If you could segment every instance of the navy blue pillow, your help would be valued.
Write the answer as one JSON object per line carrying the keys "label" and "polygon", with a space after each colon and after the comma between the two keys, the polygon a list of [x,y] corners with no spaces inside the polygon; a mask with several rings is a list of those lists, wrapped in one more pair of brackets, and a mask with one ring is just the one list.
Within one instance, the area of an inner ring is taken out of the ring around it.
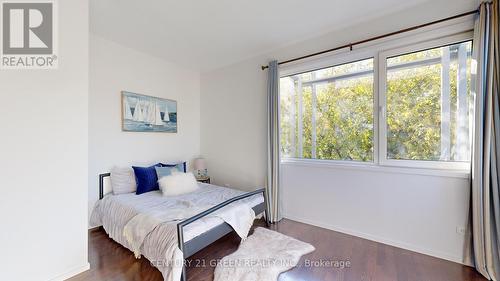
{"label": "navy blue pillow", "polygon": [[161,164],[157,164],[149,167],[138,167],[134,166],[132,167],[134,171],[136,180],[137,188],[136,193],[137,195],[141,194],[155,190],[159,190],[158,181],[157,175],[155,167],[161,167]]}
{"label": "navy blue pillow", "polygon": [[178,167],[179,171],[180,170],[182,169],[184,172],[185,174],[187,171],[187,167],[186,162],[181,162],[183,163],[174,164],[170,164],[158,163],[163,167]]}

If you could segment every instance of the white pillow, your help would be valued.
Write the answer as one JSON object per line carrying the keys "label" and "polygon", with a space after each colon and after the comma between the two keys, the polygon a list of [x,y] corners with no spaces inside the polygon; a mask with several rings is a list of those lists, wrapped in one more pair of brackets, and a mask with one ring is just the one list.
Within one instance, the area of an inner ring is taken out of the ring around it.
{"label": "white pillow", "polygon": [[135,192],[137,188],[134,171],[131,167],[113,167],[111,171],[111,175],[110,177],[113,194],[117,195],[118,194],[130,193]]}
{"label": "white pillow", "polygon": [[190,172],[188,173],[174,173],[171,175],[160,178],[158,182],[161,190],[162,190],[163,196],[174,196],[192,192],[198,189],[198,184],[193,174]]}

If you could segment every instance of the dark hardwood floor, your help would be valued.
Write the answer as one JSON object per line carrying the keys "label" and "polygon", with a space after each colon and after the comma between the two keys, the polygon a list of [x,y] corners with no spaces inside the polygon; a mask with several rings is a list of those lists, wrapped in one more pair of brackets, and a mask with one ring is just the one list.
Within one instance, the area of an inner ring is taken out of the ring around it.
{"label": "dark hardwood floor", "polygon": [[[482,281],[486,280],[472,268],[458,264],[356,237],[285,219],[281,222],[269,228],[310,243],[317,248],[314,252],[303,257],[297,267],[280,275],[279,281],[314,280],[371,281],[391,280],[406,281]],[[71,281],[91,280],[96,281],[134,280],[141,281],[163,281],[162,275],[144,258],[136,260],[132,253],[110,239],[102,229],[90,231],[89,238],[89,258],[91,266],[90,270],[68,280]],[[213,280],[213,261],[220,259],[236,250],[240,240],[236,234],[232,233],[222,238],[213,244],[196,254],[188,261],[192,262],[187,270],[188,280]],[[255,226],[264,226],[264,222],[258,221]]]}

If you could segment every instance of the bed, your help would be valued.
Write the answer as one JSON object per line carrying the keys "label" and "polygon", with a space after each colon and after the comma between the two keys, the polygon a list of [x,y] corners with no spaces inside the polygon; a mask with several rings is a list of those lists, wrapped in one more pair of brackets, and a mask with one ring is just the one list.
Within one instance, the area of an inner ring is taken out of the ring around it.
{"label": "bed", "polygon": [[[261,189],[251,192],[244,192],[232,189],[199,182],[200,188],[195,192],[173,197],[163,197],[160,191],[154,191],[138,195],[134,193],[114,195],[110,192],[109,173],[99,175],[99,199],[92,214],[91,221],[92,225],[103,227],[109,237],[135,253],[137,249],[129,242],[128,236],[124,234],[124,230],[134,218],[148,219],[150,210],[158,209],[165,210],[178,210],[180,205],[187,209],[191,208],[197,213],[185,219],[158,224],[144,239],[139,251],[144,256],[163,274],[165,280],[186,280],[185,260],[197,252],[220,238],[233,231],[233,227],[222,219],[214,215],[218,212],[230,212],[244,205],[250,207],[258,217],[266,212],[265,190]],[[195,206],[204,206],[197,209]],[[198,213],[198,209],[204,209]]]}

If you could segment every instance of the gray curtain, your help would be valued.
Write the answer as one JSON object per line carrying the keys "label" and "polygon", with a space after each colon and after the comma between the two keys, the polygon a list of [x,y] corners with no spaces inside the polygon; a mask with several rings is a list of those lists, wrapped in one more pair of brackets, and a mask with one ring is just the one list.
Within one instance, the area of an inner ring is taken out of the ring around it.
{"label": "gray curtain", "polygon": [[472,79],[472,88],[475,100],[475,106],[472,165],[472,229],[475,265],[477,270],[488,279],[500,281],[500,243],[499,239],[500,229],[500,170],[497,162],[500,157],[500,120],[499,87],[499,23],[498,19],[499,11],[498,0],[492,2],[482,3],[480,7],[480,16],[476,19],[473,52],[474,61],[477,62]]}
{"label": "gray curtain", "polygon": [[280,167],[280,149],[279,132],[280,128],[279,119],[279,78],[278,65],[277,61],[271,61],[268,66],[268,88],[267,93],[268,97],[267,102],[268,110],[267,119],[268,123],[267,130],[267,188],[266,192],[267,198],[268,216],[267,220],[272,224],[281,220],[280,187],[279,169]]}

